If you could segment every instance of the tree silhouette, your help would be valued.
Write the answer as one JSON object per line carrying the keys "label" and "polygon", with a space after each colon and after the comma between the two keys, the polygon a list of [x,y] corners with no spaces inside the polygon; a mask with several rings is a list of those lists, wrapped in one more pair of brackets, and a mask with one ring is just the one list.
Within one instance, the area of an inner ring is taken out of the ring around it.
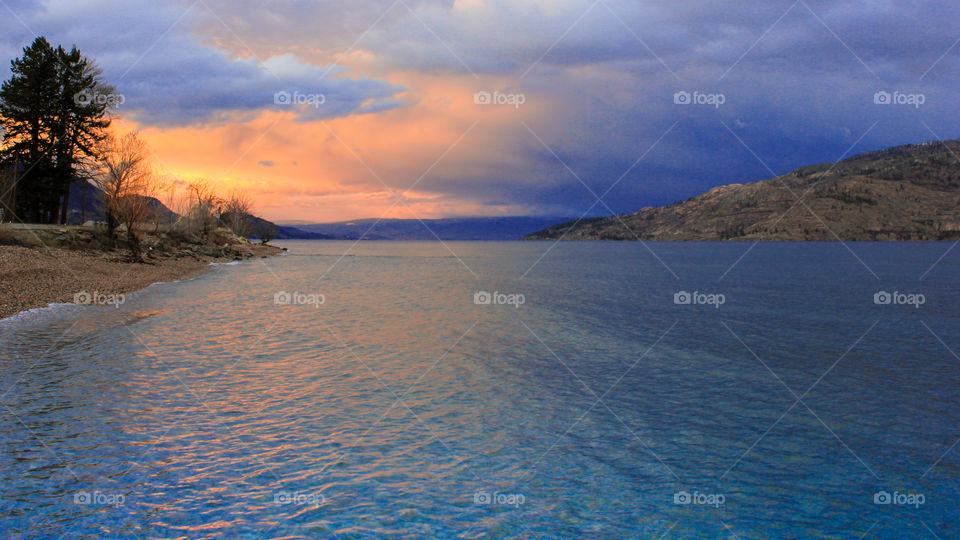
{"label": "tree silhouette", "polygon": [[23,55],[11,62],[11,78],[0,85],[0,124],[4,131],[0,157],[3,167],[15,175],[16,208],[10,209],[17,220],[46,223],[66,221],[70,184],[83,168],[85,159],[95,157],[109,125],[108,109],[113,102],[115,90],[101,81],[101,70],[74,47],[69,52],[60,47],[54,48],[44,37],[38,37],[31,45],[23,49]]}

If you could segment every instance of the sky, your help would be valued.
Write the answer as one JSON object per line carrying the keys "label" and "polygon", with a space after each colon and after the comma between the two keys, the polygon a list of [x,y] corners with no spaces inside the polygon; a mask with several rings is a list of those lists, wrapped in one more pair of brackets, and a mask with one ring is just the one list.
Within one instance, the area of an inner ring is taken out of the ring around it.
{"label": "sky", "polygon": [[137,130],[152,149],[159,174],[173,184],[208,178],[223,192],[238,188],[251,194],[256,213],[277,222],[326,222],[364,218],[422,218],[531,215],[574,217],[628,212],[685,199],[719,185],[761,180],[812,163],[826,163],[882,147],[960,137],[960,5],[951,2],[790,0],[737,2],[566,0],[374,0],[208,0],[46,1],[0,0],[0,78],[9,79],[9,63],[39,34],[56,44],[74,45],[98,63],[121,98],[112,128],[117,134]]}

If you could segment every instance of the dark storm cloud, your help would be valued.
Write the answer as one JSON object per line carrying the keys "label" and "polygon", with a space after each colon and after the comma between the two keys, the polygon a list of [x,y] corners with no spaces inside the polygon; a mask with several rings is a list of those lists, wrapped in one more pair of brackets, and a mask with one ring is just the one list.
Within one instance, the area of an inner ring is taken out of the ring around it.
{"label": "dark storm cloud", "polygon": [[[440,189],[440,184],[459,197],[473,192],[494,204],[507,198],[517,204],[565,206],[574,212],[586,209],[606,189],[621,179],[604,201],[615,211],[631,211],[645,205],[672,202],[721,184],[759,180],[810,163],[829,162],[856,153],[887,146],[960,136],[957,75],[960,7],[927,2],[811,2],[704,3],[679,3],[645,12],[641,3],[607,2],[613,13],[598,4],[556,44],[516,87],[532,102],[548,102],[552,114],[528,121],[531,128],[547,143],[549,150],[521,128],[510,143],[526,152],[531,168],[512,174],[501,170],[491,179],[425,180],[425,188]],[[489,67],[481,58],[497,56],[508,74],[522,75],[538,57],[531,48],[502,48],[508,37],[489,45],[500,54],[483,54],[468,46],[467,65]],[[877,92],[923,95],[922,107],[875,103]],[[721,106],[673,103],[675,92],[723,95]],[[676,122],[675,126],[625,177],[620,177]],[[546,50],[566,28],[536,40]]]}

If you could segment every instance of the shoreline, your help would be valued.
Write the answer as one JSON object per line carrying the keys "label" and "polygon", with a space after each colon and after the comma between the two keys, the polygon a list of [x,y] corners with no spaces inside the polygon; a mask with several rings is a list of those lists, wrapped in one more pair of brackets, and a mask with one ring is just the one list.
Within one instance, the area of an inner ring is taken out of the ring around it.
{"label": "shoreline", "polygon": [[[139,291],[159,282],[171,282],[199,276],[212,269],[211,263],[236,261],[236,257],[219,257],[197,254],[151,258],[147,263],[131,263],[123,250],[108,251],[26,247],[0,244],[0,280],[3,284],[0,294],[0,320],[6,320],[31,310],[58,304],[75,303],[75,295],[82,294],[117,295]],[[253,257],[264,258],[281,254],[283,250],[274,246],[246,245]]]}

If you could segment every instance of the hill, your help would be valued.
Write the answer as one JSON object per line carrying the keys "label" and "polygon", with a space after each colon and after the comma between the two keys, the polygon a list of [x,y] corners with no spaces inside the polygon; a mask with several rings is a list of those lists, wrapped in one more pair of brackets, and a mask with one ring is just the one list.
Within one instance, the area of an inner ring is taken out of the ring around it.
{"label": "hill", "polygon": [[[103,206],[101,200],[99,188],[83,180],[77,180],[70,185],[70,200],[67,224],[72,225],[80,225],[88,221],[100,222],[104,220]],[[303,231],[291,226],[280,226],[258,217],[249,215],[255,225],[263,223],[273,225],[277,231],[276,239],[329,239],[331,236]],[[159,223],[164,224],[176,223],[180,216],[166,206],[159,200],[148,196],[149,205],[158,211],[160,216]]]}
{"label": "hill", "polygon": [[727,240],[960,240],[960,140],[901,146],[854,156],[835,164],[822,164],[800,168],[787,174],[759,182],[721,186],[682,202],[663,207],[648,207],[631,214],[571,221],[550,227],[525,237],[534,240],[679,240],[702,241]]}
{"label": "hill", "polygon": [[296,228],[306,232],[317,233],[337,238],[348,239],[391,240],[434,240],[438,237],[445,241],[487,240],[492,241],[517,240],[551,225],[569,219],[561,217],[472,217],[464,218],[426,219],[422,221],[415,219],[367,219],[321,224],[297,224]]}
{"label": "hill", "polygon": [[259,217],[250,215],[250,218],[253,225],[254,235],[265,226],[275,228],[276,232],[275,239],[282,240],[290,240],[294,239],[303,240],[326,239],[334,239],[337,237],[314,232],[305,231],[295,227],[279,225]]}
{"label": "hill", "polygon": [[[103,222],[104,218],[103,208],[100,189],[84,180],[75,180],[70,186],[67,225],[80,225],[87,221]],[[158,211],[160,217],[159,222],[165,224],[174,223],[179,216],[154,197],[147,197],[150,206]]]}

